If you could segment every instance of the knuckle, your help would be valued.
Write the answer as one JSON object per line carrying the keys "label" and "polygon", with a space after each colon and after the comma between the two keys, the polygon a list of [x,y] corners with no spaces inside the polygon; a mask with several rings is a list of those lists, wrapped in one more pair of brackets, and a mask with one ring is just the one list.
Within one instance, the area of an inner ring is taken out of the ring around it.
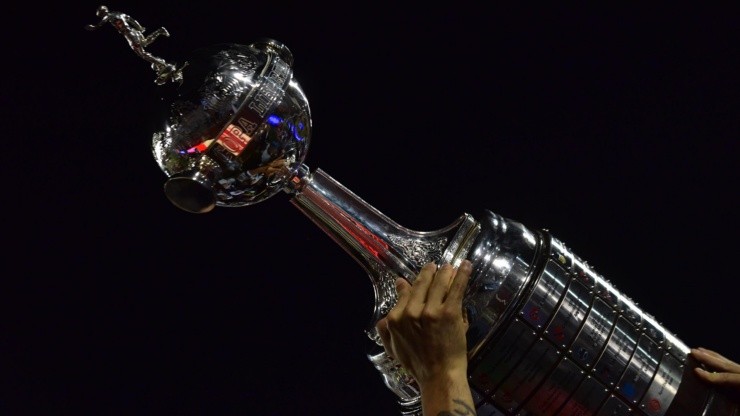
{"label": "knuckle", "polygon": [[459,312],[455,309],[446,308],[442,310],[440,314],[440,318],[446,321],[453,321],[457,319],[458,319],[461,314],[460,312]]}
{"label": "knuckle", "polygon": [[432,309],[427,308],[422,311],[420,318],[424,321],[427,322],[436,322],[440,320],[440,315],[436,310],[432,310]]}

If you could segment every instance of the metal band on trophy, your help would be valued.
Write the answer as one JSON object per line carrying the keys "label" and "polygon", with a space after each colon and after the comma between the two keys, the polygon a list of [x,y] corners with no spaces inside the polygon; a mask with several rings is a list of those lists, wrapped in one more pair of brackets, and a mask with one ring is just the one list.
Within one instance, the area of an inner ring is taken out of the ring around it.
{"label": "metal band on trophy", "polygon": [[293,56],[286,46],[270,38],[247,45],[225,44],[198,50],[182,65],[171,64],[143,50],[159,35],[170,36],[163,27],[146,37],[142,26],[128,16],[99,7],[100,22],[88,30],[110,22],[127,40],[132,49],[153,66],[159,86],[173,81],[177,90],[165,128],[152,136],[153,157],[166,176],[164,193],[175,206],[192,213],[206,213],[217,207],[242,207],[258,203],[282,191],[292,196],[289,201],[354,258],[369,275],[375,294],[375,310],[366,332],[369,339],[368,357],[389,389],[396,395],[402,415],[421,415],[420,394],[414,380],[385,353],[374,325],[396,304],[395,279],[398,275],[412,281],[426,262],[448,262],[456,266],[465,258],[474,265],[464,300],[470,326],[468,332],[469,379],[478,415],[737,416],[738,406],[694,377],[693,370],[698,364],[689,354],[689,347],[546,230],[535,230],[486,210],[472,215],[465,212],[452,224],[431,232],[412,231],[394,222],[319,168],[312,171],[303,163],[311,138],[312,120],[308,101],[292,72]]}

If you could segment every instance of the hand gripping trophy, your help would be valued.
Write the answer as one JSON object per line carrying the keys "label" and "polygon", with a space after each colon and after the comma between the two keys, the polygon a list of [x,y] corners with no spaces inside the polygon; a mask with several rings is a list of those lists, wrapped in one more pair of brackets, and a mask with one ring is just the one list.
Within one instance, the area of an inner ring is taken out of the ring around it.
{"label": "hand gripping trophy", "polygon": [[468,331],[469,380],[478,415],[543,415],[737,416],[737,405],[695,377],[692,369],[700,365],[689,353],[689,347],[546,230],[535,230],[486,210],[474,215],[464,213],[451,225],[427,232],[409,230],[390,219],[319,168],[312,171],[303,163],[311,137],[312,121],[308,101],[292,72],[293,55],[285,45],[268,38],[248,45],[232,44],[219,45],[195,51],[186,65],[178,67],[143,51],[159,35],[169,35],[163,28],[144,38],[144,28],[128,16],[99,7],[100,24],[111,22],[141,57],[152,64],[158,85],[170,80],[179,82],[164,129],[152,135],[152,156],[166,176],[164,194],[175,206],[192,213],[206,213],[218,207],[242,207],[256,204],[282,191],[292,196],[289,201],[354,258],[369,276],[375,293],[375,309],[366,331],[369,339],[368,357],[389,389],[397,396],[401,415],[421,415],[419,386],[384,350],[374,325],[394,306],[397,296],[394,283],[397,275],[412,281],[426,262],[459,264],[464,258],[471,261],[473,269],[463,303],[470,323]]}

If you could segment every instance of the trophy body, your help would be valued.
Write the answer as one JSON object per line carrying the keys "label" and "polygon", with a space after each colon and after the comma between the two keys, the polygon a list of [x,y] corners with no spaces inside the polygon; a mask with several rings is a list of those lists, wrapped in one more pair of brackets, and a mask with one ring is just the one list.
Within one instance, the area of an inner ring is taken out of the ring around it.
{"label": "trophy body", "polygon": [[306,185],[290,200],[359,262],[369,275],[375,291],[376,305],[373,317],[366,331],[371,341],[368,357],[380,372],[385,383],[398,397],[402,415],[421,415],[419,391],[414,381],[384,351],[373,325],[396,304],[395,279],[399,275],[411,281],[427,261],[457,263],[469,259],[473,267],[464,301],[470,326],[468,332],[469,378],[478,415],[560,415],[729,416],[737,414],[737,406],[696,379],[692,369],[698,365],[692,358],[686,345],[546,230],[535,230],[486,210],[476,215],[464,214],[449,226],[430,232],[418,232],[403,227],[385,216],[319,169],[304,179]]}
{"label": "trophy body", "polygon": [[[291,203],[353,257],[368,274],[375,293],[375,309],[366,330],[369,340],[368,357],[390,390],[397,396],[402,414],[421,415],[420,394],[414,380],[385,353],[374,326],[396,302],[395,279],[399,276],[412,281],[426,262],[459,264],[464,258],[472,261],[473,269],[463,303],[468,315],[469,380],[479,415],[552,415],[737,416],[737,406],[693,377],[693,368],[698,364],[692,360],[687,346],[546,230],[534,230],[486,210],[474,215],[464,213],[450,225],[428,232],[412,231],[391,220],[322,170],[312,171],[303,163],[311,135],[311,117],[307,99],[292,74],[292,53],[281,43],[268,39],[248,45],[221,45],[197,52],[183,65],[170,64],[157,57],[148,58],[156,72],[155,84],[176,83],[164,129],[152,135],[152,156],[167,177],[163,191],[175,206],[192,213],[206,213],[217,207],[242,207],[258,203],[282,191],[292,194]],[[101,8],[101,22],[122,20],[128,16]],[[147,43],[131,44],[141,56]]]}

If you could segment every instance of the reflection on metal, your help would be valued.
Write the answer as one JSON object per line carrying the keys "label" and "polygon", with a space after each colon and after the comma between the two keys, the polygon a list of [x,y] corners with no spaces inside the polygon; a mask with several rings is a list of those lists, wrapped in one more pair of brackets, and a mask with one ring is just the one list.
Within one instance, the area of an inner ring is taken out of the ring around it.
{"label": "reflection on metal", "polygon": [[470,324],[467,336],[470,362],[470,381],[479,415],[548,415],[731,416],[738,407],[696,380],[688,347],[546,230],[535,230],[486,210],[473,215],[465,213],[445,227],[430,231],[413,231],[393,221],[320,169],[311,171],[304,162],[313,129],[308,101],[292,73],[293,56],[286,46],[269,38],[247,45],[229,44],[210,47],[194,52],[187,66],[172,72],[167,63],[143,50],[164,28],[144,38],[144,29],[128,16],[102,8],[97,11],[101,21],[90,29],[111,21],[130,42],[131,47],[158,70],[158,79],[181,79],[162,131],[153,133],[152,152],[165,177],[165,195],[178,207],[192,213],[205,213],[216,207],[242,207],[258,203],[282,191],[290,195],[290,202],[357,261],[368,274],[375,293],[375,309],[365,330],[370,340],[368,357],[400,404],[402,414],[421,415],[419,392],[414,380],[384,353],[374,326],[397,302],[394,281],[398,276],[412,281],[426,262],[459,264],[464,258],[471,261],[474,269],[463,301]]}
{"label": "reflection on metal", "polygon": [[91,31],[97,29],[107,23],[111,24],[126,40],[131,49],[140,57],[151,64],[152,69],[156,71],[156,77],[155,81],[158,85],[162,85],[169,81],[178,82],[182,82],[182,70],[187,63],[178,68],[173,64],[167,62],[163,59],[152,54],[145,49],[149,45],[160,36],[169,37],[169,33],[163,26],[148,35],[143,34],[146,30],[139,22],[128,15],[120,12],[108,10],[107,6],[102,5],[98,7],[96,15],[99,19],[98,23],[86,25],[86,29]]}

